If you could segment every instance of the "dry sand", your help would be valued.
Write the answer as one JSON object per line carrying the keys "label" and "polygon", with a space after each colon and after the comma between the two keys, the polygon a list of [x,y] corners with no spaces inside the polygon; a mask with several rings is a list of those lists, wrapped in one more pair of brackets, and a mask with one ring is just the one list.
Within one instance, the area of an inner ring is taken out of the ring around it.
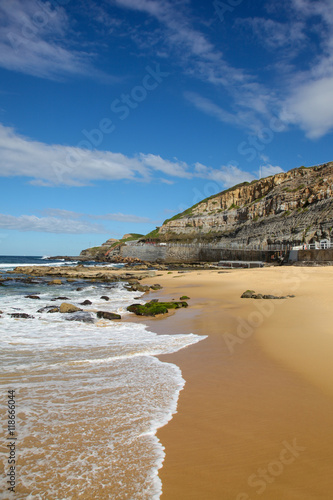
{"label": "dry sand", "polygon": [[[164,272],[155,281],[164,285],[163,296],[177,299],[184,294],[191,297],[189,309],[179,310],[164,320],[154,319],[147,322],[152,330],[165,333],[192,333],[209,336],[205,340],[173,355],[160,357],[165,361],[173,362],[181,368],[186,385],[180,396],[177,413],[168,425],[158,431],[158,436],[165,448],[166,458],[160,474],[163,485],[162,500],[247,500],[252,499],[282,500],[333,499],[333,314],[331,305],[333,298],[333,267],[315,268],[281,267],[274,268],[235,270],[224,272],[206,270],[168,274]],[[240,299],[240,295],[248,288],[261,293],[280,295],[294,294],[295,298],[283,300],[266,300]]]}

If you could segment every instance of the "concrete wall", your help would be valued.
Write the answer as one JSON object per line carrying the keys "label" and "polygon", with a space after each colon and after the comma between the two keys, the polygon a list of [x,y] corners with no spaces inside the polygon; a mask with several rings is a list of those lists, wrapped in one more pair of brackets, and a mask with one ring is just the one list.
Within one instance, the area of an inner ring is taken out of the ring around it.
{"label": "concrete wall", "polygon": [[289,261],[294,262],[298,261],[299,255],[299,250],[291,250],[289,253]]}
{"label": "concrete wall", "polygon": [[147,244],[148,245],[139,245],[135,246],[133,245],[129,246],[125,245],[126,246],[121,247],[120,254],[123,257],[135,257],[145,261],[153,262],[157,260],[165,260],[166,256],[166,247],[162,246],[151,245]]}
{"label": "concrete wall", "polygon": [[223,249],[209,245],[204,246],[194,245],[172,245],[162,246],[145,244],[143,245],[122,246],[121,251],[121,257],[135,257],[145,261],[153,262],[157,260],[161,260],[165,262],[175,263],[184,262],[217,262],[221,260],[265,261],[270,261],[270,255],[274,253],[257,250],[241,250]]}
{"label": "concrete wall", "polygon": [[298,260],[301,261],[309,261],[320,262],[333,261],[333,249],[327,249],[325,250],[299,250],[298,253]]}
{"label": "concrete wall", "polygon": [[[171,245],[163,246],[145,244],[141,245],[122,246],[120,253],[122,257],[135,257],[145,261],[152,262],[159,260],[172,263],[186,262],[190,263],[197,262],[217,262],[221,260],[234,260],[271,262],[271,255],[275,252],[271,251],[251,250],[223,249],[219,248],[213,245]],[[311,261],[320,262],[333,261],[333,249],[328,249],[324,250],[298,250],[298,261]]]}

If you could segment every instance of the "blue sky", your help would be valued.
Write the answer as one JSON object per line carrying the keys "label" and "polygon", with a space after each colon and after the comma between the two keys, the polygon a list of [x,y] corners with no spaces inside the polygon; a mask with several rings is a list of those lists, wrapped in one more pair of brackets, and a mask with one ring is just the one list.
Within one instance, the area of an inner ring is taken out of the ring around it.
{"label": "blue sky", "polygon": [[333,98],[333,2],[329,0],[231,0],[219,1],[177,0],[105,0],[99,1],[61,0],[0,0],[0,255],[76,255],[84,248],[97,245],[111,237],[119,237],[128,232],[147,233],[168,218],[204,198],[240,182],[248,181],[303,165],[308,166],[332,160]]}

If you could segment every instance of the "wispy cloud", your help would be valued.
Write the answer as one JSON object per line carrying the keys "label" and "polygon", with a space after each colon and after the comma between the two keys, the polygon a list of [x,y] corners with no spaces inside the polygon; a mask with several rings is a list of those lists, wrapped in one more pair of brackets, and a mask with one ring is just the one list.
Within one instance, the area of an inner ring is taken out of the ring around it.
{"label": "wispy cloud", "polygon": [[144,165],[151,168],[155,171],[160,172],[173,177],[186,178],[191,178],[191,174],[189,171],[189,166],[184,162],[182,162],[176,159],[173,161],[165,160],[158,155],[148,154],[140,154],[140,158]]}
{"label": "wispy cloud", "polygon": [[[112,0],[111,3],[122,8],[143,12],[160,23],[161,28],[165,30],[164,36],[161,36],[160,32],[157,32],[158,42],[163,42],[164,57],[166,54],[165,49],[169,52],[170,58],[176,56],[183,70],[194,77],[215,84],[230,85],[234,83],[238,84],[246,80],[246,76],[242,70],[229,65],[223,55],[202,31],[193,27],[192,18],[187,1],[178,0],[173,2],[166,0]],[[160,44],[150,44],[156,51]]]}
{"label": "wispy cloud", "polygon": [[[199,29],[194,27],[195,21],[189,8],[188,2],[182,1],[174,2],[158,0],[113,0],[112,4],[124,8],[142,12],[159,23],[164,33],[163,38],[159,30],[157,37],[164,40],[164,47],[173,63],[179,65],[184,73],[194,79],[213,85],[216,91],[217,101],[220,92],[221,99],[225,101],[226,93],[229,97],[228,101],[228,109],[224,109],[220,104],[205,96],[189,91],[184,93],[185,98],[199,110],[225,123],[254,130],[260,129],[272,116],[272,109],[274,102],[274,95],[257,81],[256,77],[243,68],[233,66],[227,60],[223,52],[210,41],[209,36]],[[151,45],[151,49],[157,53],[160,43]]]}
{"label": "wispy cloud", "polygon": [[[331,0],[292,0],[283,4],[284,19],[271,17],[269,9],[266,17],[257,17],[242,19],[235,19],[235,29],[249,27],[258,38],[262,46],[276,54],[271,70],[270,84],[259,74],[250,74],[243,68],[237,68],[228,63],[224,54],[210,41],[208,36],[194,26],[194,19],[190,12],[188,2],[182,1],[174,2],[158,0],[113,0],[111,3],[122,8],[142,12],[159,23],[164,35],[158,32],[158,43],[150,44],[155,53],[161,52],[161,40],[165,41],[163,51],[179,63],[186,74],[211,84],[216,88],[215,98],[188,91],[184,93],[185,98],[198,109],[224,123],[257,131],[266,126],[273,116],[280,115],[286,125],[292,124],[301,128],[309,138],[314,139],[326,134],[333,128],[333,100],[331,91],[333,72],[333,4]],[[301,64],[297,64],[296,57],[306,53],[307,57]],[[225,91],[231,96],[226,108],[221,103],[225,98]],[[223,92],[220,103],[218,96],[219,89]]]}
{"label": "wispy cloud", "polygon": [[150,154],[140,154],[132,159],[120,153],[94,150],[92,151],[73,147],[58,145],[49,145],[20,136],[11,128],[6,127],[0,124],[0,177],[20,176],[31,178],[34,184],[42,186],[60,185],[79,186],[88,185],[95,180],[117,180],[148,181],[160,173],[178,178],[191,177],[189,166],[184,162],[165,160],[158,156]]}
{"label": "wispy cloud", "polygon": [[65,45],[65,40],[69,39],[69,20],[65,10],[61,7],[52,8],[48,2],[40,2],[36,0],[10,0],[0,0],[0,66],[9,70],[17,71],[42,78],[57,79],[65,75],[87,75],[91,74],[93,54],[73,49]]}
{"label": "wispy cloud", "polygon": [[[4,177],[19,176],[28,178],[30,183],[41,186],[81,186],[90,185],[94,180],[115,181],[126,180],[134,182],[149,182],[153,180],[168,183],[178,179],[192,179],[197,178],[213,180],[218,180],[222,186],[228,187],[246,180],[253,180],[253,176],[247,172],[233,165],[214,168],[199,164],[190,165],[177,159],[169,160],[157,155],[139,153],[137,157],[131,158],[119,153],[95,150],[91,151],[73,147],[58,145],[49,145],[20,136],[11,128],[6,127],[0,124],[0,176]],[[44,214],[51,217],[76,219],[83,214],[57,209],[50,209]],[[134,222],[133,215],[115,214],[108,214],[98,218],[127,222],[124,218],[129,217],[128,222]],[[138,218],[136,222],[149,222],[144,219]],[[171,179],[164,179],[168,175]]]}
{"label": "wispy cloud", "polygon": [[[286,125],[291,124],[302,129],[309,139],[317,139],[329,133],[333,128],[333,4],[331,0],[293,0],[284,6],[285,21],[281,22],[268,18],[249,18],[236,21],[238,25],[250,27],[258,38],[264,48],[273,51],[276,57],[271,69],[275,69],[276,73],[273,91],[267,89],[263,102],[268,110],[274,108]],[[249,104],[255,111],[254,101]],[[246,97],[243,92],[242,98]],[[253,98],[255,93],[251,92]]]}
{"label": "wispy cloud", "polygon": [[157,223],[160,221],[156,221],[146,217],[143,217],[135,215],[128,214],[116,213],[115,214],[109,213],[111,214],[99,215],[90,215],[89,217],[92,219],[97,220],[114,221],[126,223],[141,224],[153,223]]}
{"label": "wispy cloud", "polygon": [[196,175],[216,182],[224,188],[227,188],[246,181],[250,182],[256,178],[252,173],[246,172],[242,170],[236,165],[221,166],[220,169],[216,169],[197,163],[195,167]]}
{"label": "wispy cloud", "polygon": [[272,19],[254,17],[254,18],[239,19],[236,21],[236,25],[250,28],[260,41],[265,44],[265,48],[278,49],[284,48],[288,49],[284,54],[284,56],[289,58],[295,56],[295,52],[291,51],[291,49],[300,49],[308,39],[305,31],[303,22],[294,20],[292,29],[290,29],[289,23],[279,22]]}
{"label": "wispy cloud", "polygon": [[278,166],[274,166],[268,163],[266,163],[260,167],[259,172],[259,177],[262,178],[263,178],[274,175],[279,173],[283,173],[284,172],[282,168]]}
{"label": "wispy cloud", "polygon": [[106,228],[100,224],[96,224],[83,221],[53,217],[37,217],[32,215],[12,216],[13,215],[0,214],[0,228],[10,230],[15,230],[23,232],[31,231],[47,233],[66,234],[102,234],[107,232]]}
{"label": "wispy cloud", "polygon": [[205,97],[201,96],[194,92],[188,91],[184,93],[184,97],[198,109],[206,114],[213,116],[222,122],[234,125],[240,125],[240,121],[235,113],[233,114],[223,109],[209,99]]}
{"label": "wispy cloud", "polygon": [[312,32],[316,33],[320,41],[319,46],[321,50],[312,60],[307,70],[294,74],[293,84],[289,90],[289,95],[284,101],[281,116],[282,120],[298,126],[305,131],[306,135],[312,139],[317,139],[325,135],[333,129],[333,13],[333,3],[329,0],[320,0],[313,2],[306,0],[292,0],[292,6],[304,23],[304,30],[311,28]]}

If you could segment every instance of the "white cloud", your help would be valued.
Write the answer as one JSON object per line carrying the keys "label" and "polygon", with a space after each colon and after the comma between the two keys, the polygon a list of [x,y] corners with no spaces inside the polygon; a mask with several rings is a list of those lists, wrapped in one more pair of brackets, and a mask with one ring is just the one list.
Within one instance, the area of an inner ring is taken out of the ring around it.
{"label": "white cloud", "polygon": [[69,49],[59,40],[65,40],[69,31],[69,21],[63,8],[59,7],[53,9],[49,3],[39,2],[35,0],[10,0],[0,0],[0,66],[7,69],[21,72],[39,77],[54,79],[64,75],[91,75],[91,64],[92,54]]}
{"label": "white cloud", "polygon": [[180,162],[177,160],[173,162],[163,159],[159,156],[151,154],[140,154],[140,158],[145,165],[157,171],[163,172],[163,173],[174,177],[189,178],[191,177],[191,173],[188,171],[189,167],[185,162]]}
{"label": "white cloud", "polygon": [[42,214],[47,216],[50,217],[54,217],[68,219],[77,219],[83,216],[84,214],[66,210],[62,209],[46,209],[42,211]]}
{"label": "white cloud", "polygon": [[321,137],[333,129],[333,76],[329,78],[323,78],[318,80],[312,81],[298,87],[289,98],[286,102],[281,115],[282,122],[283,121],[299,125],[306,133],[309,138],[316,139]]}
{"label": "white cloud", "polygon": [[63,234],[102,234],[108,231],[101,225],[82,221],[51,217],[38,217],[30,215],[23,215],[18,217],[10,215],[0,214],[0,228],[10,230],[24,231],[30,231]]}
{"label": "white cloud", "polygon": [[291,123],[300,127],[310,139],[317,139],[332,131],[333,127],[333,11],[333,2],[329,0],[320,0],[313,2],[306,0],[293,0],[292,5],[304,24],[305,30],[311,22],[311,31],[316,33],[320,41],[318,46],[320,50],[315,59],[310,59],[309,68],[305,71],[291,74],[289,79],[292,83],[289,90],[289,95],[284,101],[281,113],[281,119],[287,123]]}
{"label": "white cloud", "polygon": [[262,166],[260,166],[259,173],[259,178],[263,178],[271,176],[279,173],[283,173],[285,171],[278,166],[274,166],[270,164],[266,164]]}
{"label": "white cloud", "polygon": [[[35,185],[46,186],[85,186],[96,180],[114,181],[121,180],[127,180],[135,182],[147,182],[157,179],[164,183],[173,182],[164,178],[165,174],[175,179],[189,179],[198,178],[218,181],[222,187],[228,187],[254,178],[251,174],[233,165],[223,166],[218,170],[198,163],[193,166],[178,160],[166,160],[158,155],[140,153],[136,158],[130,158],[120,153],[114,153],[106,151],[84,150],[79,148],[59,145],[50,145],[25,138],[16,134],[14,130],[0,124],[0,176],[5,177],[18,176],[30,178]],[[48,216],[60,219],[77,219],[84,215],[62,209],[49,209],[43,213]],[[96,215],[95,219],[102,218],[106,220],[117,220],[127,222],[135,222],[135,216],[120,214],[111,214],[101,217]],[[149,222],[144,218],[138,218],[136,222]]]}
{"label": "white cloud", "polygon": [[116,221],[126,223],[142,224],[149,223],[153,223],[157,222],[150,219],[150,218],[134,215],[128,214],[116,213],[116,214],[94,215],[92,215],[88,216],[92,219],[97,220],[101,220]]}
{"label": "white cloud", "polygon": [[197,176],[214,181],[220,184],[222,188],[228,188],[236,185],[245,181],[250,182],[255,179],[254,175],[248,172],[242,170],[235,165],[221,166],[220,169],[216,169],[197,163],[196,168]]}
{"label": "white cloud", "polygon": [[186,177],[186,164],[175,161],[164,160],[159,156],[141,154],[136,158],[130,158],[120,153],[85,149],[59,145],[49,145],[17,135],[13,129],[0,124],[0,176],[21,176],[33,178],[33,183],[42,186],[60,185],[79,186],[88,185],[94,180],[122,180],[145,181],[150,180],[155,172],[160,172],[177,177]]}
{"label": "white cloud", "polygon": [[[161,52],[161,40],[164,40],[164,54],[166,49],[187,75],[211,83],[217,91],[223,90],[222,102],[225,102],[225,91],[230,97],[227,109],[211,99],[188,91],[184,93],[184,97],[199,110],[225,123],[258,132],[283,111],[281,115],[286,125],[292,123],[303,129],[309,138],[317,138],[329,132],[332,126],[333,116],[328,86],[333,72],[333,2],[329,0],[294,0],[283,5],[285,19],[277,21],[268,17],[235,20],[236,29],[245,26],[250,26],[264,46],[274,50],[277,56],[270,69],[276,69],[275,81],[269,85],[259,82],[259,77],[249,73],[244,69],[231,66],[226,60],[223,53],[199,29],[195,28],[188,2],[180,0],[173,2],[166,0],[113,0],[112,4],[124,8],[144,13],[160,23],[161,29],[150,34],[149,43],[155,52]],[[302,70],[297,69],[300,65],[293,65],[294,59],[312,43],[319,52],[307,50],[307,62],[302,63]],[[323,91],[323,98],[317,96],[317,91]],[[324,110],[324,99],[329,103]],[[152,42],[151,36],[156,38],[156,42]],[[319,117],[323,112],[322,124]]]}

